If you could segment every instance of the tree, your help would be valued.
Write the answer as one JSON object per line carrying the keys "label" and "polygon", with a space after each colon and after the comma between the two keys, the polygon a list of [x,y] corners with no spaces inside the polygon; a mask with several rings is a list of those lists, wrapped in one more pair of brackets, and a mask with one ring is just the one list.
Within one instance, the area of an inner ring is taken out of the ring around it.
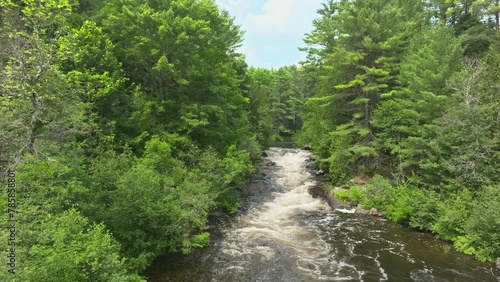
{"label": "tree", "polygon": [[[398,64],[408,37],[421,27],[422,3],[416,2],[402,4],[397,1],[374,1],[330,1],[319,11],[323,18],[315,23],[316,30],[308,36],[307,43],[324,46],[320,49],[308,48],[312,57],[317,56],[321,61],[317,93],[310,101],[310,106],[325,112],[322,116],[314,116],[327,121],[317,130],[308,123],[316,121],[306,121],[305,130],[314,130],[315,134],[306,133],[310,138],[303,138],[305,142],[311,142],[314,146],[319,147],[320,155],[338,178],[361,171],[373,171],[378,165],[378,154],[374,147],[374,129],[371,123],[373,112],[379,102],[380,96],[394,90],[398,84],[396,79],[399,69]],[[407,18],[408,14],[415,16],[411,20]]]}
{"label": "tree", "polygon": [[390,94],[386,95],[376,110],[372,123],[377,129],[376,138],[381,150],[386,154],[392,156],[390,170],[397,171],[398,180],[404,180],[410,175],[427,172],[428,181],[436,181],[434,173],[436,167],[432,163],[429,153],[433,151],[432,142],[434,129],[432,124],[435,119],[442,116],[451,95],[451,91],[446,84],[447,80],[459,69],[462,56],[462,52],[459,39],[455,37],[452,29],[442,25],[437,25],[426,29],[410,40],[406,55],[402,59],[400,72],[398,80],[402,87]]}
{"label": "tree", "polygon": [[[46,214],[40,215],[40,211],[28,215],[26,210],[22,211],[23,223],[20,234],[23,238],[16,247],[17,260],[22,262],[17,264],[15,275],[2,271],[0,278],[4,281],[49,281],[53,280],[64,281],[145,281],[137,275],[130,273],[125,266],[125,261],[120,255],[120,246],[106,230],[102,224],[89,224],[88,220],[77,211],[73,209],[58,215]],[[7,240],[7,232],[2,232],[0,237],[5,241]],[[30,222],[24,221],[29,218],[36,220]],[[28,237],[27,230],[34,236]],[[2,248],[2,256],[6,256],[5,252]]]}
{"label": "tree", "polygon": [[65,31],[65,19],[72,9],[68,1],[48,1],[42,5],[29,1],[15,2],[3,0],[2,5],[2,41],[5,47],[1,69],[1,85],[0,104],[5,115],[0,122],[2,139],[0,146],[4,153],[2,163],[12,165],[20,164],[22,152],[29,152],[37,156],[60,150],[64,144],[73,141],[76,135],[86,133],[90,125],[85,125],[83,115],[87,107],[76,95],[75,91],[69,87],[67,78],[61,71],[57,63],[57,40]]}
{"label": "tree", "polygon": [[500,26],[500,1],[498,0],[476,0],[472,5],[472,9],[476,10],[479,13],[486,16],[489,20],[493,22],[495,29],[499,30]]}
{"label": "tree", "polygon": [[213,146],[222,154],[231,144],[244,141],[249,128],[248,120],[244,108],[247,102],[240,88],[243,77],[234,67],[239,64],[239,55],[235,51],[241,40],[242,33],[225,11],[221,13],[212,1],[201,1],[195,0],[140,3],[134,0],[107,2],[100,13],[104,30],[110,37],[115,46],[115,51],[130,81],[141,86],[141,94],[137,96],[136,102],[139,110],[136,115],[140,121],[139,125],[147,134],[176,133],[188,136],[204,147]]}
{"label": "tree", "polygon": [[248,95],[250,100],[249,107],[249,119],[256,135],[256,139],[263,148],[268,147],[271,141],[276,139],[275,135],[273,117],[271,111],[271,97],[273,89],[273,84],[274,76],[272,71],[265,69],[256,69],[252,68],[249,69],[250,83],[250,87]]}
{"label": "tree", "polygon": [[90,109],[86,114],[86,119],[98,125],[90,134],[91,138],[83,139],[89,147],[95,147],[104,143],[109,143],[115,147],[124,144],[138,132],[132,128],[131,119],[133,108],[132,102],[133,86],[126,88],[127,80],[124,76],[121,66],[114,54],[114,47],[110,40],[94,22],[85,20],[79,28],[73,28],[65,35],[58,39],[58,62],[66,76],[71,88],[79,90],[77,94],[80,100],[90,105]]}

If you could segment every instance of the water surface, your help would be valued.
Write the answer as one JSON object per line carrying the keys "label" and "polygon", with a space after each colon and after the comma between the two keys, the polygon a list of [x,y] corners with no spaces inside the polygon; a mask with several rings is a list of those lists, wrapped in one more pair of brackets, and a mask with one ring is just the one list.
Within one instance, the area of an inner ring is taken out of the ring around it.
{"label": "water surface", "polygon": [[491,265],[478,262],[469,256],[455,252],[450,244],[435,239],[429,234],[416,232],[382,219],[332,210],[323,200],[311,198],[307,189],[317,185],[313,172],[306,168],[309,152],[297,149],[270,148],[269,159],[277,164],[273,167],[262,167],[245,190],[242,211],[234,218],[214,220],[210,247],[187,255],[178,255],[159,259],[146,273],[150,281],[350,281],[497,281],[490,272]]}

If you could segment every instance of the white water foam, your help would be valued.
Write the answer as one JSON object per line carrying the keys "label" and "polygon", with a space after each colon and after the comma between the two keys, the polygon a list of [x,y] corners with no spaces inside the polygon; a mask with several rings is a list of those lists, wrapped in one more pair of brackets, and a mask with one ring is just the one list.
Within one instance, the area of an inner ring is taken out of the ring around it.
{"label": "white water foam", "polygon": [[276,163],[275,172],[277,176],[276,183],[282,187],[284,192],[274,192],[274,200],[262,204],[239,218],[237,227],[228,234],[229,240],[222,245],[223,253],[235,257],[258,253],[266,260],[272,260],[277,253],[273,246],[277,245],[291,250],[296,259],[298,268],[313,274],[318,275],[319,266],[325,263],[330,245],[323,241],[315,231],[302,226],[295,217],[305,212],[313,212],[330,209],[323,200],[313,198],[308,192],[308,188],[318,185],[306,168],[306,159],[311,156],[309,152],[296,149],[283,149],[271,148],[268,152],[270,160]]}
{"label": "white water foam", "polygon": [[354,209],[347,209],[341,208],[337,208],[334,210],[342,213],[352,214],[356,212],[356,210]]}

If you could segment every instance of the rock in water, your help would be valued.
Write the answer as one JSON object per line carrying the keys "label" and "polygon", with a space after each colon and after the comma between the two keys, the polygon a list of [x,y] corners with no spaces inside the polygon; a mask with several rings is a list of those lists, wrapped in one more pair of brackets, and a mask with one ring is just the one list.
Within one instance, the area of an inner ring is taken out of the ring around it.
{"label": "rock in water", "polygon": [[311,187],[308,188],[308,192],[313,198],[324,197],[324,192],[322,187],[318,185]]}
{"label": "rock in water", "polygon": [[496,261],[496,269],[499,270],[500,270],[500,258],[497,258]]}
{"label": "rock in water", "polygon": [[320,171],[319,169],[316,173],[316,176],[321,176],[325,174],[325,171],[324,171],[320,169]]}
{"label": "rock in water", "polygon": [[357,204],[359,205],[355,208],[356,212],[356,213],[363,214],[365,215],[369,213],[369,211],[363,208],[364,207],[360,204]]}
{"label": "rock in water", "polygon": [[276,163],[270,160],[266,159],[265,158],[262,162],[262,165],[267,166],[276,166]]}
{"label": "rock in water", "polygon": [[375,208],[371,208],[369,212],[370,215],[374,216],[378,216],[379,213],[377,209]]}
{"label": "rock in water", "polygon": [[309,144],[305,144],[307,145],[304,145],[303,150],[307,150],[310,151],[311,150],[311,146]]}

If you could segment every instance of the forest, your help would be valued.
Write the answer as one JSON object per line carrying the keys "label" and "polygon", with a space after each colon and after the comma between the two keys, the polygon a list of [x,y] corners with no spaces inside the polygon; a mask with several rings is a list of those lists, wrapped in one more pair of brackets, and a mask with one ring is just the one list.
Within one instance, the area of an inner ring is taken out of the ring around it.
{"label": "forest", "polygon": [[0,281],[82,281],[145,281],[142,273],[157,257],[171,253],[189,253],[210,243],[210,235],[206,228],[210,212],[217,209],[233,215],[239,208],[239,192],[266,148],[274,141],[294,139],[297,145],[311,145],[319,166],[326,172],[327,188],[349,185],[347,180],[363,174],[371,178],[365,186],[352,185],[343,197],[367,208],[376,207],[390,219],[434,234],[439,238],[452,242],[457,250],[489,262],[500,256],[500,4],[499,0],[328,0],[320,7],[312,31],[304,36],[306,59],[299,64],[269,70],[248,66],[240,49],[245,33],[232,17],[210,0],[0,0],[0,165],[2,190],[0,202],[6,227],[0,233],[2,265]]}

